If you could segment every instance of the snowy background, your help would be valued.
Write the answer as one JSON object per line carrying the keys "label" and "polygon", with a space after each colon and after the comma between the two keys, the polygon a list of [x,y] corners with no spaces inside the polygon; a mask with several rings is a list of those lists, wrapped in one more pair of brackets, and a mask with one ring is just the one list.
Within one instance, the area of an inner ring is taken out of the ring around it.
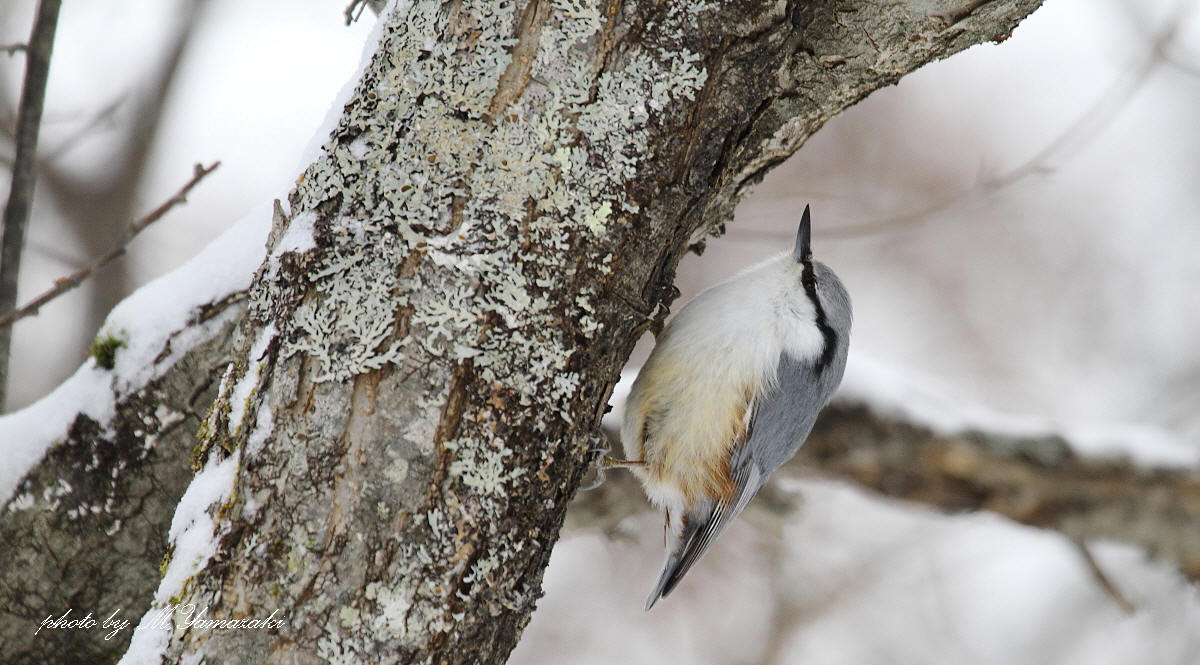
{"label": "snowy background", "polygon": [[[794,158],[774,171],[740,208],[727,236],[680,265],[682,299],[789,245],[799,209],[813,204],[816,256],[837,269],[853,295],[856,315],[847,388],[858,399],[916,400],[939,424],[985,419],[1057,429],[1090,451],[1194,465],[1200,452],[1200,133],[1200,8],[1193,2],[1051,0],[1001,45],[982,46],[927,67],[830,121]],[[512,663],[1041,663],[1194,665],[1200,662],[1200,594],[1170,569],[1123,545],[1096,544],[1095,558],[1137,609],[1129,615],[1098,587],[1073,547],[1054,534],[1018,527],[987,514],[947,518],[815,478],[781,482],[789,501],[772,512],[752,509],[651,615],[640,608],[661,563],[661,520],[649,512],[628,519],[613,533],[573,530],[557,547],[545,580],[546,594]],[[135,241],[129,270],[138,284],[172,269],[259,203],[285,191],[330,101],[357,65],[370,20],[345,28],[340,0],[209,1],[196,23],[138,194],[140,213],[152,209],[190,177],[193,162],[224,163],[180,208]],[[181,2],[109,0],[65,3],[56,45],[41,146],[52,151],[114,102],[141,93]],[[35,401],[74,371],[98,323],[84,317],[89,292],[80,290],[16,326],[11,406]],[[56,220],[55,202],[42,188],[38,199],[22,279],[22,302],[89,259]],[[113,126],[134,121],[116,113],[56,157],[58,165],[81,177],[101,178]],[[0,44],[26,39],[33,2],[10,0],[0,10]],[[0,59],[0,83],[10,104],[18,95],[22,57]],[[644,339],[633,362],[649,351]]]}

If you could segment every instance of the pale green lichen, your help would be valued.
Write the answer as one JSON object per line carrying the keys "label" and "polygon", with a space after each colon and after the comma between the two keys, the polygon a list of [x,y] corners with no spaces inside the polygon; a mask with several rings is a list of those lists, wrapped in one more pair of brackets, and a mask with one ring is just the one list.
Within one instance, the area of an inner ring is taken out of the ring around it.
{"label": "pale green lichen", "polygon": [[323,637],[318,642],[317,656],[330,665],[361,665],[364,661],[361,653],[354,642],[337,637]]}
{"label": "pale green lichen", "polygon": [[397,485],[402,484],[407,477],[409,468],[409,464],[407,460],[399,457],[397,457],[385,468],[384,473],[385,478]]}
{"label": "pale green lichen", "polygon": [[376,609],[371,625],[374,630],[387,639],[402,639],[407,632],[406,618],[411,607],[411,601],[401,593],[378,583],[368,584],[365,594],[367,599],[375,603]]}
{"label": "pale green lichen", "polygon": [[359,611],[352,607],[342,607],[339,611],[339,621],[342,627],[352,631],[358,629],[362,623]]}
{"label": "pale green lichen", "polygon": [[598,209],[588,214],[584,221],[584,225],[595,235],[601,235],[604,231],[612,212],[612,206],[610,201],[603,201],[600,205]]}
{"label": "pale green lichen", "polygon": [[445,443],[447,449],[458,450],[458,457],[449,467],[450,474],[460,479],[465,486],[484,496],[498,497],[505,495],[505,485],[521,477],[525,473],[523,469],[508,469],[504,459],[512,454],[512,450],[503,447],[503,442],[494,441],[489,445],[479,447],[463,445],[461,441],[449,441]]}
{"label": "pale green lichen", "polygon": [[[556,0],[541,33],[528,89],[495,119],[488,116],[490,99],[509,61],[515,15],[513,5],[466,0],[449,17],[439,2],[414,2],[403,18],[404,29],[387,32],[381,48],[390,55],[367,74],[359,93],[372,97],[371,105],[348,106],[340,129],[297,186],[297,210],[310,210],[329,197],[350,195],[362,221],[341,220],[312,278],[319,291],[295,312],[296,334],[284,353],[304,352],[320,362],[319,381],[340,380],[406,359],[406,340],[394,341],[398,310],[411,307],[409,323],[422,352],[456,360],[470,360],[483,378],[515,389],[522,405],[542,402],[544,417],[568,417],[567,407],[579,386],[577,377],[566,376],[569,354],[562,320],[580,321],[583,334],[597,335],[601,324],[587,312],[555,309],[540,293],[572,277],[578,256],[569,228],[581,225],[598,237],[623,214],[636,211],[623,188],[649,154],[648,137],[653,116],[673,102],[693,97],[707,76],[695,53],[651,44],[632,48],[619,66],[595,79],[590,58],[581,56],[605,26],[599,4],[582,0]],[[399,277],[400,262],[414,250],[443,271]],[[660,27],[668,37],[684,28],[689,16],[671,10]],[[603,154],[603,164],[589,159]]]}
{"label": "pale green lichen", "polygon": [[[393,292],[397,285],[395,256],[386,256],[395,249],[382,239],[380,243],[361,246],[353,253],[327,255],[310,279],[317,283],[323,297],[317,303],[301,305],[296,312],[294,323],[303,334],[285,353],[305,352],[320,363],[321,371],[317,377],[317,381],[344,380],[400,359],[405,340],[390,342],[395,320],[395,309],[404,299]],[[352,225],[340,234],[350,244],[355,230]]]}
{"label": "pale green lichen", "polygon": [[[518,7],[513,3],[415,1],[386,27],[376,56],[321,156],[305,171],[290,201],[299,215],[321,209],[310,288],[287,330],[280,330],[283,356],[303,353],[316,363],[316,381],[342,381],[389,364],[436,368],[448,386],[446,367],[470,365],[475,379],[530,410],[535,431],[571,418],[582,379],[571,363],[580,339],[602,334],[591,290],[549,300],[567,285],[583,282],[578,270],[608,271],[611,261],[596,241],[639,210],[626,191],[631,180],[653,157],[650,136],[657,118],[669,105],[694,97],[707,78],[698,56],[678,46],[693,19],[692,2],[667,10],[657,25],[613,55],[597,79],[592,51],[609,19],[599,1],[551,0],[525,91],[493,117],[489,105],[509,62]],[[467,425],[445,445],[457,508],[436,507],[411,516],[408,528],[429,534],[399,547],[397,579],[415,580],[412,587],[369,586],[365,597],[375,605],[330,609],[319,656],[331,662],[349,662],[362,655],[371,638],[414,646],[454,625],[438,599],[473,593],[526,547],[519,536],[511,536],[468,562],[457,555],[467,515],[471,521],[498,515],[523,471],[511,471],[512,445],[496,437],[480,437]],[[438,567],[455,560],[472,586],[442,589]],[[293,532],[288,568],[309,568],[307,542]],[[423,418],[404,435],[424,445],[431,441],[438,419]],[[287,271],[267,272],[260,298],[296,291],[293,284],[271,283]],[[530,589],[491,589],[509,607],[531,602]],[[433,413],[447,404],[449,390],[416,399],[416,408]],[[288,458],[287,472],[303,476],[307,462],[298,454]],[[394,459],[384,475],[393,481],[408,474]]]}

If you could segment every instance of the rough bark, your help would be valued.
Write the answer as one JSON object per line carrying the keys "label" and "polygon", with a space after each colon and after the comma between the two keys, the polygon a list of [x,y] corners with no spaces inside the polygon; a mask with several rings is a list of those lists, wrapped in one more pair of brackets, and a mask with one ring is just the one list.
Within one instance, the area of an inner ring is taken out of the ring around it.
{"label": "rough bark", "polygon": [[[44,619],[72,610],[71,620],[91,612],[103,619],[116,610],[120,617],[136,621],[149,606],[157,584],[174,508],[192,476],[190,462],[196,442],[195,434],[229,360],[231,334],[244,309],[235,297],[199,310],[187,336],[203,336],[190,351],[159,376],[119,399],[114,419],[101,423],[83,414],[77,415],[66,438],[47,452],[41,463],[26,475],[0,514],[0,543],[4,543],[4,565],[0,570],[0,642],[6,664],[114,663],[126,649],[131,631],[127,629],[110,640],[95,630],[37,630]],[[165,359],[171,352],[169,341],[160,354]]]}
{"label": "rough bark", "polygon": [[182,629],[169,638],[168,661],[205,658],[208,662],[502,662],[513,648],[540,592],[540,579],[568,503],[591,456],[600,415],[639,328],[664,314],[675,266],[683,252],[718,230],[746,189],[801,145],[826,119],[918,66],[983,41],[1003,39],[1039,2],[845,3],[552,3],[494,4],[457,1],[414,3],[386,21],[377,51],[324,151],[301,178],[277,224],[218,396],[203,424],[199,461],[211,470],[231,458],[238,467],[236,484],[214,507],[218,555],[194,564],[169,556],[164,566],[186,571],[180,588],[159,588],[174,601],[198,603],[214,619],[264,617],[281,609],[287,623],[271,631]]}

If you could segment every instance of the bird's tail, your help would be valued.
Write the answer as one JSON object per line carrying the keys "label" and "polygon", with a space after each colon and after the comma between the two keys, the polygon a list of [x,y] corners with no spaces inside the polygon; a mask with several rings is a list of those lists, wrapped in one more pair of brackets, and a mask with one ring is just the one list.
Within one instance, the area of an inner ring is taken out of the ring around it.
{"label": "bird's tail", "polygon": [[704,530],[703,526],[711,521],[712,505],[708,505],[706,509],[686,511],[675,524],[671,524],[668,517],[668,553],[657,583],[647,600],[645,609],[649,611],[658,599],[669,594],[695,561],[699,558],[705,548],[699,547],[696,536]]}
{"label": "bird's tail", "polygon": [[673,538],[667,558],[655,588],[647,599],[646,610],[650,610],[659,598],[667,596],[692,566],[721,534],[733,519],[740,514],[762,485],[762,475],[756,464],[747,464],[741,473],[736,474],[735,481],[738,491],[727,501],[705,501],[693,510],[685,511],[683,517],[672,531]]}

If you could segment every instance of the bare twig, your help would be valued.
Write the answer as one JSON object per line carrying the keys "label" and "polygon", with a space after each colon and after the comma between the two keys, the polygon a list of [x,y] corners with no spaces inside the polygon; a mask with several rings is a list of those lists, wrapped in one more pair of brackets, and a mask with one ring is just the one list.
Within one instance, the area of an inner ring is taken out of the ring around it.
{"label": "bare twig", "polygon": [[1005,189],[1031,176],[1053,172],[1052,158],[1069,155],[1082,147],[1103,130],[1136,95],[1149,79],[1154,70],[1168,61],[1166,53],[1192,7],[1188,2],[1180,2],[1164,28],[1153,40],[1145,59],[1113,83],[1105,93],[1058,136],[1025,162],[1007,171],[982,180],[972,187],[944,198],[920,209],[881,220],[828,230],[823,235],[830,237],[853,237],[871,234],[922,220],[982,191],[995,192]]}
{"label": "bare twig", "polygon": [[[931,216],[980,193],[996,193],[1032,176],[1052,173],[1055,169],[1053,162],[1077,151],[1102,131],[1136,95],[1159,66],[1165,64],[1185,74],[1200,77],[1200,70],[1173,55],[1170,49],[1179,29],[1192,8],[1188,2],[1181,2],[1166,25],[1152,41],[1144,59],[1112,83],[1104,93],[1060,134],[1023,163],[1004,172],[982,179],[972,186],[944,197],[920,208],[873,221],[824,230],[819,235],[826,237],[859,237],[887,231],[928,220]],[[756,232],[749,229],[738,232],[743,237],[778,237],[784,234],[773,230]]]}
{"label": "bare twig", "polygon": [[9,56],[13,56],[20,52],[24,52],[28,51],[28,44],[16,43],[14,44],[0,45],[0,50],[5,51]]}
{"label": "bare twig", "polygon": [[[11,309],[16,301],[20,262],[34,191],[37,142],[51,57],[61,0],[41,0],[27,49],[26,71],[18,113],[15,156],[9,197],[4,211],[2,236],[0,240],[0,311]],[[0,410],[6,402],[11,331],[7,328],[0,328]]]}
{"label": "bare twig", "polygon": [[921,221],[981,192],[995,193],[1020,182],[1031,176],[1052,173],[1056,167],[1051,163],[1054,156],[1062,157],[1082,147],[1109,124],[1145,84],[1156,67],[1163,62],[1159,57],[1151,56],[1115,81],[1103,95],[1060,134],[1025,162],[1007,171],[983,179],[967,189],[953,193],[922,208],[875,221],[828,229],[822,235],[829,237],[855,237],[868,235]]}
{"label": "bare twig", "polygon": [[1086,543],[1077,539],[1073,539],[1073,543],[1097,584],[1109,595],[1125,614],[1130,615],[1134,614],[1137,608],[1120,590],[1100,566]]}
{"label": "bare twig", "polygon": [[[90,135],[99,127],[106,124],[110,129],[114,124],[113,119],[124,100],[118,100],[110,103],[77,128],[68,136],[58,141],[57,145],[50,147],[43,145],[41,157],[38,161],[39,175],[45,184],[47,166],[75,147],[81,140]],[[0,156],[0,164],[11,167],[12,161],[8,156]],[[8,138],[12,138],[11,134],[5,129],[4,136]],[[51,124],[45,120],[43,124]]]}
{"label": "bare twig", "polygon": [[[185,0],[174,15],[165,49],[145,80],[127,94],[115,93],[121,121],[105,143],[109,147],[104,156],[104,172],[84,175],[47,159],[47,151],[56,151],[60,146],[46,146],[39,162],[39,187],[52,194],[64,216],[68,232],[88,259],[105,254],[126,231],[129,221],[141,214],[136,198],[145,174],[152,149],[159,135],[165,105],[175,87],[181,63],[209,4],[201,0]],[[82,286],[89,291],[86,307],[77,312],[80,331],[95,330],[111,310],[130,290],[130,268],[125,260],[118,258],[104,267],[103,279],[90,279]],[[78,340],[81,349],[90,341],[90,334]],[[75,137],[68,137],[63,144],[70,146]],[[105,116],[102,110],[97,119],[103,122]],[[114,99],[104,101],[111,105]]]}
{"label": "bare twig", "polygon": [[53,287],[19,308],[0,316],[0,330],[5,330],[18,320],[36,314],[42,306],[61,295],[77,287],[95,271],[124,254],[133,238],[148,226],[157,221],[175,206],[186,202],[186,196],[200,181],[219,166],[221,162],[215,162],[207,168],[197,163],[192,179],[181,188],[178,192],[147,215],[131,223],[119,245],[91,264],[67,276],[56,279]]}
{"label": "bare twig", "polygon": [[362,13],[367,5],[366,0],[351,0],[350,4],[344,9],[344,14],[347,26],[349,26],[360,18]]}

